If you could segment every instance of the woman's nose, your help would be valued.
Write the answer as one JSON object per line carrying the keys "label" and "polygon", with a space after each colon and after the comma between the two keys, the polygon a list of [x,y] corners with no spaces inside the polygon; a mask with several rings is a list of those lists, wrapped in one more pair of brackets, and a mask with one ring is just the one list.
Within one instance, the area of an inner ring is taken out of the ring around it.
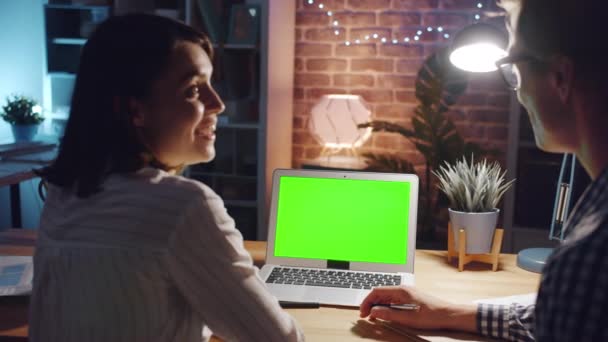
{"label": "woman's nose", "polygon": [[224,112],[225,108],[225,106],[223,102],[217,93],[213,88],[208,89],[210,90],[211,94],[209,103],[206,106],[206,111],[208,114],[219,115]]}

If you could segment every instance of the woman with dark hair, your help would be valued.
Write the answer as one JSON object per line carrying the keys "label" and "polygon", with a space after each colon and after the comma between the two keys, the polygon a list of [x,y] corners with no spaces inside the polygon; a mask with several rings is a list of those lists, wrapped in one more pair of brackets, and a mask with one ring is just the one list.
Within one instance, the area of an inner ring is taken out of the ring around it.
{"label": "woman with dark hair", "polygon": [[84,46],[72,100],[70,116],[56,161],[39,174],[48,184],[48,193],[41,218],[39,238],[35,256],[34,288],[30,304],[30,341],[197,341],[208,340],[212,332],[229,341],[294,341],[303,339],[293,319],[280,308],[276,299],[268,293],[243,245],[241,236],[219,197],[205,184],[176,175],[184,166],[212,160],[215,155],[214,145],[217,117],[225,107],[210,83],[212,68],[212,47],[207,37],[187,26],[167,18],[140,14],[113,17],[102,23]]}

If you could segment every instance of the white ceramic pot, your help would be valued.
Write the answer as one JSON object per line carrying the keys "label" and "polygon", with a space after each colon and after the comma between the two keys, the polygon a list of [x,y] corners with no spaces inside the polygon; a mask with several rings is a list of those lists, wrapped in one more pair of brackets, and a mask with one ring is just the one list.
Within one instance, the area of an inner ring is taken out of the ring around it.
{"label": "white ceramic pot", "polygon": [[449,209],[449,213],[451,225],[453,232],[455,246],[455,250],[458,251],[459,241],[459,230],[464,229],[466,233],[466,254],[482,254],[490,252],[499,213],[499,209],[495,209],[491,212],[478,213],[462,212]]}

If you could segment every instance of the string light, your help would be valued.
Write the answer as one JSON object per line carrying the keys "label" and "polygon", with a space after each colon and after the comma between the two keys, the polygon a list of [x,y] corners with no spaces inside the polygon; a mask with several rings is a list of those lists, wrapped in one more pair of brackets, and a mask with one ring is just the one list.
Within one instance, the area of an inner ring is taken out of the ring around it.
{"label": "string light", "polygon": [[[367,42],[371,39],[379,39],[381,43],[386,44],[389,40],[389,39],[385,37],[381,37],[378,33],[374,33],[371,35],[365,35],[364,38]],[[431,32],[436,31],[441,33],[445,30],[441,25],[435,28],[429,25],[426,29],[427,32]],[[335,27],[334,33],[337,37],[340,35],[340,31],[337,27],[340,25],[338,20],[333,20],[331,25]],[[416,41],[420,41],[420,37],[424,33],[423,30],[417,30],[415,36],[412,38]],[[482,19],[480,13],[476,13],[474,17],[475,21]],[[411,37],[407,36],[403,38],[403,42],[408,43],[411,41]],[[327,11],[326,13],[328,17],[333,17],[334,13],[333,11]],[[478,2],[476,6],[479,10],[483,8],[483,3]],[[320,9],[324,9],[325,5],[321,2],[316,6]],[[451,34],[444,33],[443,36],[444,39],[449,39]],[[343,45],[349,46],[353,44],[351,41],[345,41]],[[393,44],[398,44],[400,40],[396,39],[390,40]],[[313,5],[315,2],[315,0],[307,0],[308,5]],[[361,44],[361,39],[355,39],[354,44]]]}

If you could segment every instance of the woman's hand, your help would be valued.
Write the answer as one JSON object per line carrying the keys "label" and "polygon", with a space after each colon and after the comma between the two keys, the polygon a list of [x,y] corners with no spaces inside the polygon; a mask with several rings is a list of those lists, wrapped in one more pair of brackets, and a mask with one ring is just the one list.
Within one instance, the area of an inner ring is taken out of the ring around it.
{"label": "woman's hand", "polygon": [[[456,305],[437,298],[419,291],[413,287],[399,286],[391,287],[379,287],[373,289],[360,305],[360,316],[364,318],[369,316],[370,319],[380,319],[397,323],[410,327],[418,329],[448,329],[472,332],[476,332],[476,306],[472,305],[468,306]],[[391,309],[387,307],[375,306],[372,304],[408,304],[406,303],[417,304],[421,307],[418,311],[407,311]]]}

